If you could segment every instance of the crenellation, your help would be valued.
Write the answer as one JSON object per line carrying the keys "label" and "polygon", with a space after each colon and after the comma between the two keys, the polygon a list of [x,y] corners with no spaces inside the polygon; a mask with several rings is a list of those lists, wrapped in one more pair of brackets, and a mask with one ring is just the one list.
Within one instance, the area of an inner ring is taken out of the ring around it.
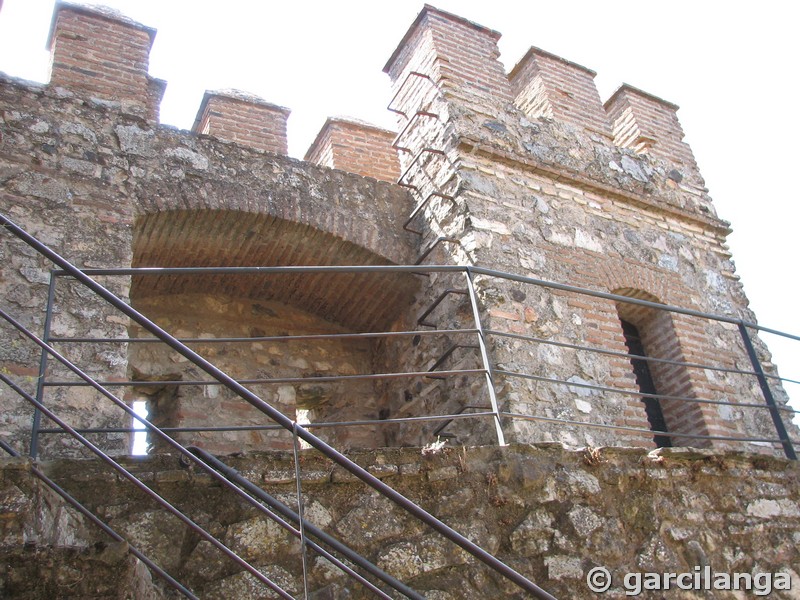
{"label": "crenellation", "polygon": [[78,90],[82,93],[125,102],[140,107],[146,119],[157,121],[160,104],[167,82],[150,77],[148,73],[149,53],[156,33],[155,29],[141,25],[112,10],[59,1],[55,6],[47,46],[51,53],[50,85]]}
{"label": "crenellation", "polygon": [[624,83],[606,102],[605,108],[614,125],[615,142],[621,147],[630,148],[640,154],[652,153],[674,164],[678,171],[677,181],[679,184],[684,176],[696,188],[703,188],[704,184],[690,147],[683,141],[684,133],[676,115],[679,106]]}
{"label": "crenellation", "polygon": [[305,160],[321,165],[339,169],[385,181],[396,182],[401,173],[398,153],[393,146],[396,133],[357,120],[340,118],[328,118],[305,155]]}
{"label": "crenellation", "polygon": [[593,80],[597,72],[532,46],[508,75],[516,96],[515,102],[522,112],[532,118],[546,117],[567,122],[602,136],[613,141],[613,133],[598,92]]}
{"label": "crenellation", "polygon": [[270,103],[257,96],[237,90],[219,90],[205,92],[192,129],[195,134],[208,135],[265,151],[284,155],[288,153],[287,120],[291,112],[290,109]]}

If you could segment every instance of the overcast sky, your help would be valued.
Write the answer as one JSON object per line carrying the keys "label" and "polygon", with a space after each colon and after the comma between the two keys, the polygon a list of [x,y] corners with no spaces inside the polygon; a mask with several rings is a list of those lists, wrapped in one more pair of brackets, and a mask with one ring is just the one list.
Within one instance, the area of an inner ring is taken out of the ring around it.
{"label": "overcast sky", "polygon": [[[682,106],[678,114],[720,216],[732,222],[734,231],[729,240],[746,291],[761,324],[800,335],[798,305],[798,189],[793,176],[798,169],[797,65],[800,47],[794,3],[781,0],[706,2],[697,0],[599,1],[437,0],[434,5],[501,32],[501,60],[509,71],[531,44],[595,70],[601,98],[605,100],[623,81]],[[163,123],[190,128],[205,89],[238,88],[292,109],[289,125],[290,155],[301,159],[327,116],[351,116],[393,129],[392,115],[384,109],[390,97],[388,78],[381,69],[424,4],[420,1],[257,2],[246,0],[108,0],[103,3],[158,31],[151,55],[150,73],[169,82],[160,115]],[[0,72],[41,82],[47,79],[48,54],[44,48],[53,8],[53,0],[5,0],[0,15]],[[800,379],[800,341],[782,345],[767,337],[783,375]]]}

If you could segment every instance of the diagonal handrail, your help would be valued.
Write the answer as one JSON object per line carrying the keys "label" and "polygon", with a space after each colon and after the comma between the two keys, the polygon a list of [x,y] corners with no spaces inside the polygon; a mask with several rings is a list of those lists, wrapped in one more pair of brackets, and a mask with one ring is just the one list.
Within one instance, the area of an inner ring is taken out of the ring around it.
{"label": "diagonal handrail", "polygon": [[0,223],[7,230],[128,317],[251,405],[265,414],[288,431],[293,431],[301,439],[419,520],[522,589],[543,600],[556,600],[553,596],[502,561],[456,531],[351,460],[318,437],[294,422],[209,361],[191,349],[87,275],[64,258],[14,223],[4,215],[0,214]]}
{"label": "diagonal handrail", "polygon": [[262,573],[256,568],[228,548],[214,536],[208,532],[159,494],[150,488],[137,478],[127,469],[61,419],[51,410],[18,386],[4,374],[0,372],[0,380],[15,392],[33,405],[86,448],[133,485],[152,499],[193,531],[247,571],[271,590],[286,600],[295,600],[285,590]]}
{"label": "diagonal handrail", "polygon": [[[380,597],[392,599],[357,572],[314,542],[303,538],[301,532],[276,513],[281,514],[313,532],[316,537],[363,569],[412,600],[423,600],[421,596],[402,583],[362,557],[328,534],[321,532],[301,517],[297,516],[289,509],[276,501],[267,504],[274,510],[269,510],[260,503],[265,500],[266,493],[256,486],[246,486],[234,480],[227,471],[219,466],[223,463],[211,455],[196,448],[187,448],[167,435],[164,428],[159,428],[146,419],[140,416],[122,400],[117,397],[50,345],[26,328],[0,307],[0,316],[30,340],[42,348],[45,353],[51,356],[81,378],[86,383],[142,424],[145,428],[205,471],[225,487],[276,522],[291,534],[301,539],[327,560]],[[22,390],[5,375],[0,372],[0,380],[39,411],[55,421],[68,433],[83,443],[85,438],[74,435],[82,431],[63,427],[62,422],[52,417],[52,412],[45,408],[40,399],[31,396]],[[86,446],[108,464],[114,459],[110,456],[97,452],[98,448]],[[160,504],[164,505],[158,495],[145,492]],[[107,526],[90,514],[90,518],[106,530]],[[115,467],[125,478],[130,479],[125,469]],[[6,449],[1,440],[0,447]],[[165,506],[171,513],[171,507]]]}
{"label": "diagonal handrail", "polygon": [[[82,504],[43,472],[35,466],[30,466],[31,472],[46,485],[60,496],[71,506],[116,541],[127,543],[127,541],[114,530],[92,513]],[[135,547],[128,544],[128,552],[144,563],[149,569],[167,582],[171,587],[191,600],[200,600],[191,591],[176,580]],[[0,448],[13,457],[20,458],[20,454],[0,438]]]}

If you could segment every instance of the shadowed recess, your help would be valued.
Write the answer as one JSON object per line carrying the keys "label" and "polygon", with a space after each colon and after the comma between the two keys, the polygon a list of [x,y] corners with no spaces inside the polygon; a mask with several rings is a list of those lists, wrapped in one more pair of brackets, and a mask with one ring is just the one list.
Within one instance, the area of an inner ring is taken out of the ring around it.
{"label": "shadowed recess", "polygon": [[[203,267],[341,265],[376,265],[391,264],[386,259],[350,242],[313,228],[270,216],[219,210],[194,210],[190,211],[171,211],[142,216],[135,225],[133,267]],[[252,299],[277,301],[292,305],[353,330],[368,331],[386,328],[410,302],[417,287],[415,276],[407,274],[348,273],[344,274],[272,275],[249,274],[241,275],[218,274],[137,276],[132,279],[131,301],[156,295],[196,293],[217,293]]]}

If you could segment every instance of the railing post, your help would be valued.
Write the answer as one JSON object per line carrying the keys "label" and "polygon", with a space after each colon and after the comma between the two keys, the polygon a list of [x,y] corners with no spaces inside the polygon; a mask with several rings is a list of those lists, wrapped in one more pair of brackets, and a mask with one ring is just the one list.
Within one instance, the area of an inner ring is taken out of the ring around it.
{"label": "railing post", "polygon": [[503,446],[507,445],[502,428],[500,413],[494,385],[493,368],[488,353],[485,336],[480,315],[477,296],[474,285],[471,272],[468,267],[464,270],[468,294],[472,309],[481,357],[485,374],[486,383],[489,395],[491,407],[494,417],[498,445]]}
{"label": "railing post", "polygon": [[797,460],[797,456],[794,449],[786,428],[781,417],[774,397],[768,383],[744,322],[739,322],[738,327],[741,335],[747,352],[753,368],[755,372],[779,438],[781,440],[784,452],[787,458],[793,460]]}
{"label": "railing post", "polygon": [[[57,278],[51,269],[42,339],[46,343],[50,343],[50,335],[52,320],[54,299],[55,295],[55,286]],[[38,408],[34,408],[34,412],[31,431],[29,454],[31,458],[36,459],[38,455],[39,447],[39,431],[41,427],[41,412]],[[45,375],[46,375],[48,360],[48,354],[47,350],[43,348],[40,360],[36,391],[36,400],[43,404]]]}
{"label": "railing post", "polygon": [[309,596],[308,577],[309,577],[307,557],[307,540],[305,530],[305,523],[300,465],[298,429],[299,425],[295,422],[292,429],[294,462],[296,485],[297,512],[298,516],[301,551],[301,555],[303,574],[303,596],[304,600],[308,600]]}

